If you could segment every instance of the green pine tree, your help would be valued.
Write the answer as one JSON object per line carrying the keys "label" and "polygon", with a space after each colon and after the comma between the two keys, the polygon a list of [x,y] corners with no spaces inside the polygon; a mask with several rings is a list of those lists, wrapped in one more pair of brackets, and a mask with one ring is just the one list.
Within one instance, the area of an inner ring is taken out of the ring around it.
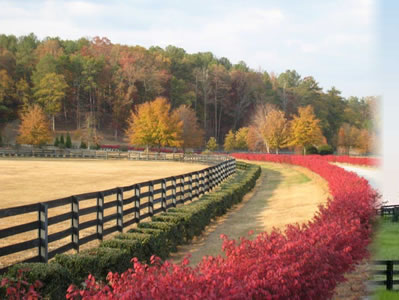
{"label": "green pine tree", "polygon": [[55,147],[58,147],[59,146],[59,142],[58,135],[55,139],[54,144]]}
{"label": "green pine tree", "polygon": [[62,146],[66,145],[65,144],[64,136],[62,134],[59,141],[59,145]]}
{"label": "green pine tree", "polygon": [[69,149],[72,148],[72,143],[71,138],[69,133],[68,131],[66,138],[65,147]]}

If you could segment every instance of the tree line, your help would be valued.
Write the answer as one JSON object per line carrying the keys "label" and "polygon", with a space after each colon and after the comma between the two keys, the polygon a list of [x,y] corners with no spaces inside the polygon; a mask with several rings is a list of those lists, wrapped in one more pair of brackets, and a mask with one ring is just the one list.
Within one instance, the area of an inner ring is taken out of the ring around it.
{"label": "tree line", "polygon": [[312,76],[303,77],[294,70],[288,70],[280,74],[250,68],[242,61],[234,65],[226,57],[216,57],[212,52],[187,53],[184,49],[173,46],[144,48],[140,46],[130,46],[111,43],[110,39],[96,37],[92,39],[66,40],[50,37],[40,40],[33,34],[19,37],[1,34],[0,39],[0,124],[19,118],[35,105],[41,108],[49,119],[53,132],[59,123],[72,125],[76,129],[86,129],[86,135],[98,140],[97,131],[112,128],[115,140],[119,140],[128,128],[132,111],[137,112],[138,106],[160,97],[168,99],[171,111],[183,106],[192,110],[204,135],[203,143],[213,136],[218,144],[224,143],[224,138],[230,130],[236,131],[251,124],[258,114],[257,110],[261,105],[271,104],[289,121],[293,120],[301,107],[312,106],[323,136],[328,144],[336,148],[344,135],[351,141],[347,144],[355,145],[359,135],[371,137],[376,133],[372,115],[377,102],[374,97],[342,97],[340,91],[334,87],[327,91],[323,90]]}

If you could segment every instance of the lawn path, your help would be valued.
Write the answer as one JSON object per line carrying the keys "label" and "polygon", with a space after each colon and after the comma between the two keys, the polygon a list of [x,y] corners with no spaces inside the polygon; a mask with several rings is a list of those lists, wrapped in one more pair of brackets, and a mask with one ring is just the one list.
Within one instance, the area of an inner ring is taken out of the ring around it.
{"label": "lawn path", "polygon": [[221,249],[222,242],[220,238],[220,234],[226,234],[229,238],[238,239],[244,236],[248,236],[248,231],[253,230],[255,234],[265,231],[271,231],[275,227],[283,229],[286,224],[298,222],[302,223],[311,219],[317,210],[319,205],[326,202],[328,197],[328,188],[326,182],[317,175],[304,168],[294,166],[271,163],[259,163],[262,168],[262,172],[253,191],[244,198],[243,202],[235,206],[225,215],[219,218],[207,227],[203,235],[193,240],[192,244],[180,246],[177,253],[172,253],[170,260],[177,263],[186,255],[191,252],[191,265],[197,264],[205,255],[217,255],[222,254]]}

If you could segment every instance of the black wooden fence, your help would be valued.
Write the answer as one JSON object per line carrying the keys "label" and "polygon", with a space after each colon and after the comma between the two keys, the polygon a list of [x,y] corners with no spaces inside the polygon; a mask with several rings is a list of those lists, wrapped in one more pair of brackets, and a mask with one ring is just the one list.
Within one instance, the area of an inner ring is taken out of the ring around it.
{"label": "black wooden fence", "polygon": [[[124,228],[154,215],[165,211],[169,208],[195,199],[217,186],[225,179],[235,172],[236,167],[235,160],[231,159],[222,162],[202,170],[181,175],[101,191],[77,195],[45,202],[3,209],[0,210],[0,221],[6,218],[19,216],[20,224],[0,230],[0,246],[0,258],[31,249],[37,249],[37,255],[17,262],[46,262],[57,254],[63,253],[72,249],[79,251],[79,247],[93,240],[102,240],[104,236],[108,235],[114,232],[123,232]],[[37,230],[37,235],[29,240],[15,243],[4,246],[4,239],[20,234],[27,233],[33,230]],[[58,224],[70,220],[70,227],[64,228],[60,231],[49,234],[49,229]],[[49,216],[51,211],[62,206],[67,208],[61,214]],[[37,212],[37,219],[26,223],[26,214]],[[81,217],[92,214],[96,216],[91,219],[80,222]],[[0,273],[4,273],[10,265],[2,263]],[[58,241],[70,237],[70,241],[60,246]],[[92,233],[81,234],[84,230],[91,227]],[[88,201],[92,199],[92,204],[87,206]],[[49,250],[49,244],[56,242]]]}
{"label": "black wooden fence", "polygon": [[399,275],[399,270],[395,270],[395,266],[399,265],[399,260],[379,260],[373,262],[374,268],[375,269],[371,272],[375,277],[376,278],[372,280],[372,284],[379,286],[385,286],[387,290],[391,290],[395,287],[393,286],[399,284],[399,277],[396,275]]}
{"label": "black wooden fence", "polygon": [[386,206],[381,206],[376,213],[383,217],[384,216],[392,216],[392,221],[397,222],[399,221],[399,205],[384,205]]}
{"label": "black wooden fence", "polygon": [[176,153],[163,153],[151,152],[149,153],[137,151],[130,151],[126,152],[122,151],[93,150],[81,149],[56,149],[52,150],[46,149],[23,148],[19,149],[4,149],[0,148],[0,157],[30,157],[53,158],[73,158],[96,159],[117,159],[140,160],[166,160],[192,162],[205,162],[218,160],[222,161],[225,160],[225,156],[192,154]]}

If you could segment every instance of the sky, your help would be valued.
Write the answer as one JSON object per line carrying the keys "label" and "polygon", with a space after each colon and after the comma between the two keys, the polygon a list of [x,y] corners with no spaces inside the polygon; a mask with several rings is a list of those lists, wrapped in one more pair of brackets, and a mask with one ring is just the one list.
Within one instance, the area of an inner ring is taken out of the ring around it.
{"label": "sky", "polygon": [[399,62],[397,58],[399,51],[399,0],[289,0],[285,1],[255,0],[240,1],[228,0],[175,1],[157,0],[116,0],[82,1],[20,0],[8,1],[0,0],[0,33],[13,34],[17,36],[35,33],[40,39],[57,36],[63,39],[77,39],[81,37],[107,37],[114,43],[148,47],[173,45],[184,48],[189,53],[210,51],[218,57],[227,57],[233,64],[243,60],[252,68],[278,74],[288,69],[295,69],[302,77],[313,76],[325,91],[334,86],[341,91],[343,96],[382,96],[381,112],[383,123],[382,151],[384,158],[383,172],[384,184],[384,196],[399,199],[399,161],[397,153],[399,149],[399,126],[396,119],[399,114],[399,103],[396,99],[399,73]]}
{"label": "sky", "polygon": [[189,53],[210,51],[218,57],[226,57],[235,64],[242,60],[255,70],[263,70],[279,74],[289,69],[295,69],[302,77],[313,76],[325,91],[334,86],[342,91],[343,96],[359,96],[359,97],[382,94],[372,77],[375,72],[376,18],[376,3],[372,0],[346,0],[324,1],[317,0],[285,1],[250,0],[246,1],[222,0],[181,1],[149,0],[82,1],[20,0],[8,1],[0,0],[0,32],[5,34],[24,35],[34,32],[41,40],[47,36],[58,36],[63,39],[76,39],[83,37],[106,36],[114,43],[146,46],[162,46],[173,45],[184,48]]}

